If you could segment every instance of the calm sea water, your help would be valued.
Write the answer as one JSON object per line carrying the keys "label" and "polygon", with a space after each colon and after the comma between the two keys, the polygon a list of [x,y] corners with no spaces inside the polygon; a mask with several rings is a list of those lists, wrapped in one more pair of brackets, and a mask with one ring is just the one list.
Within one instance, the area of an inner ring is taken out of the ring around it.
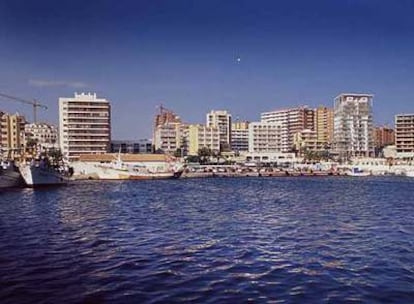
{"label": "calm sea water", "polygon": [[414,179],[398,177],[356,178],[238,178],[129,182],[81,182],[66,187],[37,190],[27,189],[15,190],[0,194],[0,303],[243,303],[247,302],[292,303],[325,302],[414,303]]}

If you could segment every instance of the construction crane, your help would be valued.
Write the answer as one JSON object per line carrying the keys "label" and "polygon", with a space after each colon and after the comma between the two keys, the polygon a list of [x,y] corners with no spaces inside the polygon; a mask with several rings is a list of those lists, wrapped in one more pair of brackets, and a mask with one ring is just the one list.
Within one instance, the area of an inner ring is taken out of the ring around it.
{"label": "construction crane", "polygon": [[33,122],[36,123],[37,121],[37,108],[40,108],[47,109],[47,106],[44,105],[40,103],[36,100],[34,99],[33,101],[27,100],[17,97],[5,94],[0,92],[0,97],[2,97],[15,101],[21,102],[27,104],[29,104],[33,106]]}

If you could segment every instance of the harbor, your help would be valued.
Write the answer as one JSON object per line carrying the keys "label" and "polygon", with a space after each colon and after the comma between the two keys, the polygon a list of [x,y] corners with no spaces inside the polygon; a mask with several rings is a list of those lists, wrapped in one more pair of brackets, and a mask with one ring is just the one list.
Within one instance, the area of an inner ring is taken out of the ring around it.
{"label": "harbor", "polygon": [[408,163],[403,163],[391,165],[387,163],[385,159],[357,160],[347,165],[330,162],[313,163],[307,164],[300,160],[296,162],[279,164],[259,163],[248,162],[235,164],[212,164],[186,163],[177,158],[168,155],[146,154],[141,155],[113,153],[114,154],[88,155],[81,155],[80,160],[67,165],[56,167],[46,166],[45,163],[39,162],[26,163],[4,162],[0,169],[0,189],[29,186],[28,187],[63,185],[80,180],[138,180],[148,180],[206,178],[221,178],[230,177],[234,178],[253,177],[300,177],[345,176],[353,177],[374,176],[399,176],[414,177],[414,166]]}
{"label": "harbor", "polygon": [[0,0],[0,304],[296,304],[414,304],[414,52],[414,1],[322,0],[264,1],[165,1]]}

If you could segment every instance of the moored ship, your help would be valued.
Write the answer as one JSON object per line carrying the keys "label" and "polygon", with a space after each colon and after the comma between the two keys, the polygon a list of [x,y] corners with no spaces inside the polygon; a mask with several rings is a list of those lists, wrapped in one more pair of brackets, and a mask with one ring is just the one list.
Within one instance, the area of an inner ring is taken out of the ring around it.
{"label": "moored ship", "polygon": [[20,173],[23,178],[26,185],[30,187],[46,186],[53,185],[62,185],[66,184],[68,180],[62,173],[47,165],[40,163],[33,163],[29,164],[23,163],[19,167]]}
{"label": "moored ship", "polygon": [[7,188],[21,187],[24,186],[24,181],[19,171],[19,168],[15,165],[13,161],[2,161],[0,165],[0,189]]}
{"label": "moored ship", "polygon": [[184,169],[182,163],[172,156],[161,154],[142,154],[112,153],[89,155],[80,155],[80,160],[70,163],[74,170],[73,179],[87,179],[110,180],[137,180],[160,179],[172,179],[180,177]]}
{"label": "moored ship", "polygon": [[142,164],[137,164],[133,165],[124,163],[119,156],[116,160],[108,164],[102,164],[96,165],[96,174],[100,180],[137,180],[160,179],[168,179],[179,178],[183,170],[174,164],[170,164],[167,168],[163,167],[159,168],[150,168]]}

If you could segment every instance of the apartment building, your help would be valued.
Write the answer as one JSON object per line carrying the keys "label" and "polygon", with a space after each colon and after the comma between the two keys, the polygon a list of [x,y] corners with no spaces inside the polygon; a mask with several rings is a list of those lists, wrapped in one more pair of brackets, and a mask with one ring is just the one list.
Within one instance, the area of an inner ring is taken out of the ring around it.
{"label": "apartment building", "polygon": [[226,152],[231,150],[231,129],[232,125],[231,114],[224,110],[212,110],[211,112],[207,113],[206,118],[206,127],[214,127],[219,129],[220,135],[220,150]]}
{"label": "apartment building", "polygon": [[59,98],[59,140],[62,153],[65,159],[71,161],[79,159],[79,155],[84,154],[98,154],[108,152],[110,148],[111,134],[111,111],[110,102],[104,98],[98,98],[95,93],[83,93],[79,94],[75,93],[73,97],[63,97]]}
{"label": "apartment building", "polygon": [[343,93],[336,97],[334,101],[334,139],[333,143],[335,153],[337,153],[340,159],[348,159],[352,157],[368,157],[374,155],[373,118],[372,111],[373,95],[365,94]]}
{"label": "apartment building", "polygon": [[294,135],[294,144],[295,148],[299,155],[303,156],[306,152],[306,151],[317,152],[324,151],[326,147],[325,147],[324,143],[319,141],[318,139],[317,132],[313,130],[306,129],[299,132]]}
{"label": "apartment building", "polygon": [[182,133],[183,125],[179,122],[168,122],[158,125],[155,129],[154,136],[154,140],[153,144],[156,152],[159,151],[170,154],[174,154],[177,149],[181,148],[182,144],[183,131]]}
{"label": "apartment building", "polygon": [[397,153],[397,157],[400,158],[414,159],[414,114],[400,114],[395,116],[395,142]]}
{"label": "apartment building", "polygon": [[197,124],[188,125],[188,155],[197,155],[199,150],[204,147],[209,149],[214,153],[218,153],[220,150],[220,131],[218,127],[210,127],[205,125]]}
{"label": "apartment building", "polygon": [[334,131],[334,112],[332,108],[324,107],[325,106],[320,106],[315,109],[315,129],[317,138],[317,142],[324,145],[324,146],[328,147],[332,144]]}
{"label": "apartment building", "polygon": [[266,153],[271,152],[283,152],[283,127],[280,123],[258,122],[251,122],[249,125],[249,152],[251,153],[262,152]]}
{"label": "apartment building", "polygon": [[280,125],[281,139],[281,146],[282,152],[287,152],[291,151],[294,147],[294,135],[299,132],[305,129],[314,130],[315,128],[315,111],[305,106],[299,107],[279,110],[261,113],[261,121],[267,123],[274,123]]}
{"label": "apartment building", "polygon": [[25,144],[25,134],[24,129],[26,122],[25,117],[17,113],[15,114],[11,114],[0,112],[0,153],[2,158],[11,158],[13,159],[18,157],[22,154]]}
{"label": "apartment building", "polygon": [[48,150],[53,148],[55,149],[59,148],[58,135],[58,130],[56,126],[48,123],[31,123],[25,125],[26,142],[32,141],[35,143],[39,150]]}
{"label": "apartment building", "polygon": [[244,152],[248,151],[249,147],[249,122],[245,121],[238,121],[233,123],[232,122],[231,135],[231,147],[232,151],[239,152]]}
{"label": "apartment building", "polygon": [[374,132],[374,138],[375,148],[380,149],[388,145],[394,145],[395,141],[395,133],[393,128],[388,127],[384,126],[379,126],[381,127],[375,127]]}

